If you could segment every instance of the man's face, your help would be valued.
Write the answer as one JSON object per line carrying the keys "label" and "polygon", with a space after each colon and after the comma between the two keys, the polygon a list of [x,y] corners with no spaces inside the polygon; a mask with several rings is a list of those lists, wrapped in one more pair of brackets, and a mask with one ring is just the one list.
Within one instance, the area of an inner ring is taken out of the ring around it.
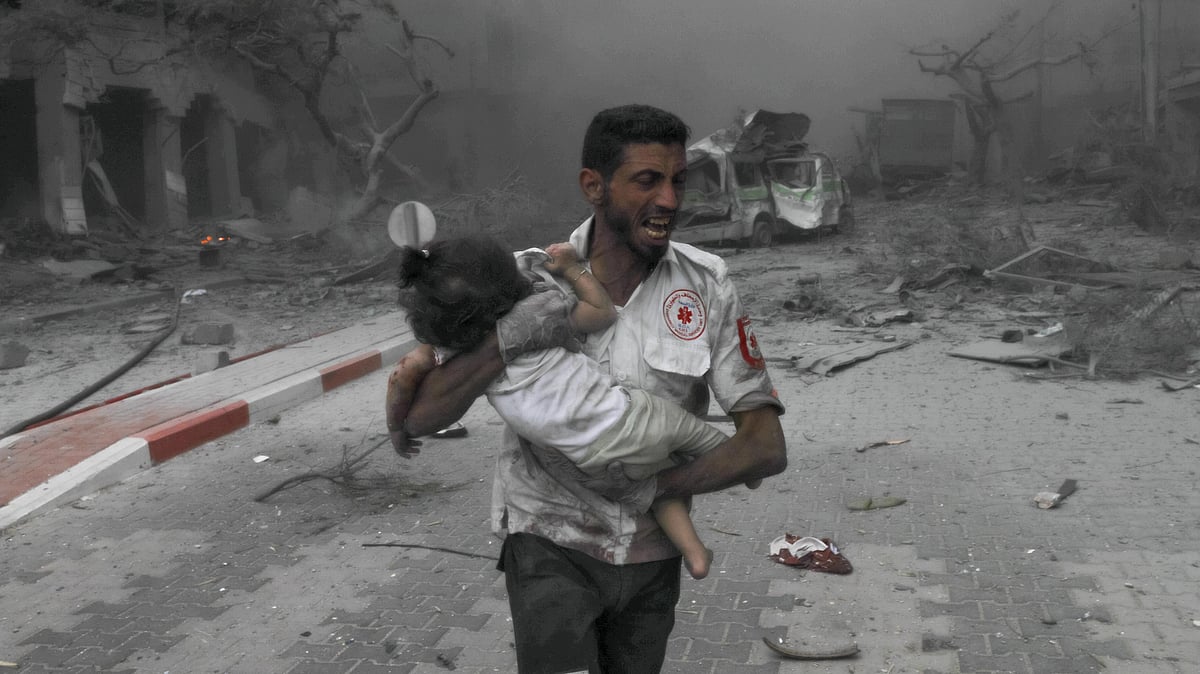
{"label": "man's face", "polygon": [[605,186],[597,214],[597,224],[610,230],[636,255],[649,263],[655,263],[666,253],[676,212],[682,197],[686,173],[686,154],[683,145],[633,144],[626,146],[622,163]]}

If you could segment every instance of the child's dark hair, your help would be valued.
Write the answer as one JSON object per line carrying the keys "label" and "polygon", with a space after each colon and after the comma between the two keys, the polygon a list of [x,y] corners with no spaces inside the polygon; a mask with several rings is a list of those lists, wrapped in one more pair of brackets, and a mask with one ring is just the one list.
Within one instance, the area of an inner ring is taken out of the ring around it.
{"label": "child's dark hair", "polygon": [[426,251],[405,247],[401,250],[398,281],[400,290],[399,305],[408,312],[408,321],[417,339],[427,344],[461,350],[471,349],[494,329],[497,319],[509,311],[516,302],[530,294],[533,284],[518,270],[513,253],[489,237],[463,237],[432,242]]}

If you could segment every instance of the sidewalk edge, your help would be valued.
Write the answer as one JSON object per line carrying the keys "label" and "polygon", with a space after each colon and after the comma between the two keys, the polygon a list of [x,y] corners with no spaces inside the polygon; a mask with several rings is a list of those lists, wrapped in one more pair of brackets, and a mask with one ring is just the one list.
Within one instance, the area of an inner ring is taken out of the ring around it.
{"label": "sidewalk edge", "polygon": [[305,369],[292,375],[143,431],[119,441],[0,507],[0,531],[45,510],[59,506],[127,479],[148,468],[301,403],[317,397],[394,363],[416,343],[410,335],[386,340],[347,355],[334,363]]}

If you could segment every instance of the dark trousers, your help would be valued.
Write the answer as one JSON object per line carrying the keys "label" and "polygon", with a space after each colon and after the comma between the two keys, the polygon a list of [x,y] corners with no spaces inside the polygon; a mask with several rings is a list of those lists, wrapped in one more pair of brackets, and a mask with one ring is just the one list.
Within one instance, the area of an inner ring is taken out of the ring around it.
{"label": "dark trousers", "polygon": [[680,592],[680,558],[632,565],[611,565],[532,534],[514,533],[505,539],[498,568],[505,573],[514,630],[519,672],[523,674],[563,674],[581,672],[592,674],[655,674],[661,670]]}

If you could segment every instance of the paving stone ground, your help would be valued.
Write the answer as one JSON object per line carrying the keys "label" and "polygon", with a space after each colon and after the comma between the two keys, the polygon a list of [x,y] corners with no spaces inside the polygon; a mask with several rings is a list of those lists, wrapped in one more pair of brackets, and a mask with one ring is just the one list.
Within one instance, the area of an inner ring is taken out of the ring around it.
{"label": "paving stone ground", "polygon": [[[787,410],[790,468],[755,492],[740,488],[696,498],[695,518],[702,536],[717,553],[713,574],[702,582],[685,579],[665,672],[853,672],[1182,673],[1200,670],[1200,493],[1194,488],[1200,459],[1200,391],[1165,392],[1154,377],[1128,382],[1092,381],[1078,377],[1034,381],[1026,369],[946,357],[949,348],[1003,327],[990,314],[969,312],[891,331],[915,345],[819,377],[787,368],[785,360],[816,344],[871,338],[768,314],[757,328]],[[486,404],[476,404],[465,420],[471,435],[461,440],[430,440],[420,458],[404,463],[385,448],[373,454],[355,490],[319,479],[293,486],[260,503],[254,497],[288,477],[331,465],[381,440],[382,371],[167,462],[110,489],[11,527],[0,540],[0,660],[19,663],[16,672],[225,673],[513,672],[514,668],[504,584],[493,564],[500,545],[487,529],[490,479],[500,424]],[[782,533],[829,536],[856,567],[848,577],[806,572],[767,560],[767,543]],[[853,660],[783,661],[762,643],[762,636],[855,640],[862,652]],[[1077,479],[1080,489],[1056,510],[1038,510],[1031,498],[1067,478]],[[899,507],[862,512],[845,507],[855,499],[889,495],[908,500]],[[856,451],[871,442],[904,438],[907,443]]]}

